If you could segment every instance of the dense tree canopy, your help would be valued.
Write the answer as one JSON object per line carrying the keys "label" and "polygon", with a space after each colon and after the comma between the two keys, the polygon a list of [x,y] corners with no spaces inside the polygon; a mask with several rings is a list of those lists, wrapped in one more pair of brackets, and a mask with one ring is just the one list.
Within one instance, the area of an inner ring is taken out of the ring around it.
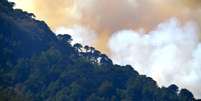
{"label": "dense tree canopy", "polygon": [[180,89],[174,84],[167,87],[158,87],[156,82],[151,78],[144,75],[140,75],[130,65],[122,66],[113,64],[112,60],[110,59],[104,54],[92,47],[88,46],[83,46],[79,43],[72,45],[71,44],[72,39],[70,35],[60,35],[56,36],[43,21],[35,20],[34,15],[19,9],[12,9],[14,3],[10,3],[6,0],[0,0],[0,101],[196,101],[192,93],[186,89]]}

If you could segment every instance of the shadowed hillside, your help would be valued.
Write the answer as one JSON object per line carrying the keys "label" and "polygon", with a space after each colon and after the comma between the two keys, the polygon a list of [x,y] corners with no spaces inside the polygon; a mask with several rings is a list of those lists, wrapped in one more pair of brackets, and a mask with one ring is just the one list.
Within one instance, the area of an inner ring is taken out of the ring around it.
{"label": "shadowed hillside", "polygon": [[72,40],[70,35],[60,35],[56,36],[49,28],[44,21],[36,20],[34,14],[18,9],[13,9],[14,4],[5,0],[0,0],[0,101],[196,101],[192,93],[186,89],[179,90],[177,86],[173,84],[168,87],[158,87],[156,82],[151,78],[144,75],[140,75],[129,65],[124,66],[116,65],[104,54],[92,47],[88,46],[83,46],[79,43],[71,45]]}

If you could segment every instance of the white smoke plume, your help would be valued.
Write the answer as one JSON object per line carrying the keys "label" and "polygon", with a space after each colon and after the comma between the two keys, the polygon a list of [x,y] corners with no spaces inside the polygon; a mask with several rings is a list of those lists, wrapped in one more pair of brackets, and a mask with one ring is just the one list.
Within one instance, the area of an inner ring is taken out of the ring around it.
{"label": "white smoke plume", "polygon": [[81,43],[83,45],[90,45],[90,46],[94,45],[95,41],[97,37],[97,33],[89,28],[78,25],[75,25],[71,27],[60,27],[57,29],[56,29],[55,33],[58,34],[67,34],[71,35],[73,40],[72,44],[79,43]]}
{"label": "white smoke plume", "polygon": [[138,31],[130,30],[123,30],[112,34],[108,44],[111,51],[111,57],[115,63],[120,64],[130,64],[138,71],[142,74],[146,74],[156,80],[160,86],[167,86],[173,83],[179,85],[179,87],[187,88],[192,91],[195,96],[201,98],[201,86],[198,84],[201,84],[201,43],[199,43],[198,33],[198,29],[195,23],[191,21],[188,22],[183,25],[179,22],[177,18],[171,18],[171,19],[160,24],[159,24],[157,28],[152,31],[148,33],[144,33],[143,30]]}

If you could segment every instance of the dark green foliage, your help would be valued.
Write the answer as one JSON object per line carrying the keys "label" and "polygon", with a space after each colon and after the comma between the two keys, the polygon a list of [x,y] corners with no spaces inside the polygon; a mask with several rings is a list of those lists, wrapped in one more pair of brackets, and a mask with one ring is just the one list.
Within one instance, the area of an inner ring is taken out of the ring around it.
{"label": "dark green foliage", "polygon": [[177,94],[179,90],[179,88],[174,84],[171,85],[167,88],[173,93]]}
{"label": "dark green foliage", "polygon": [[67,44],[71,43],[72,39],[70,35],[66,34],[63,35],[59,34],[61,35],[57,35],[57,39],[60,41],[62,42],[60,43],[66,43]]}
{"label": "dark green foliage", "polygon": [[73,47],[77,50],[75,51],[82,52],[82,45],[78,43],[74,44]]}
{"label": "dark green foliage", "polygon": [[189,91],[186,89],[181,89],[180,93],[179,94],[179,95],[181,99],[181,100],[186,101],[193,101],[194,97],[193,99],[193,94]]}
{"label": "dark green foliage", "polygon": [[185,89],[179,91],[177,85],[172,85],[167,88],[163,87],[162,88],[158,87],[156,82],[152,78],[140,75],[129,65],[124,66],[114,65],[111,59],[110,59],[104,54],[92,47],[88,46],[83,46],[78,43],[73,46],[70,44],[72,40],[71,35],[60,35],[56,36],[43,21],[34,20],[34,14],[26,12],[19,9],[12,9],[15,3],[10,3],[5,0],[0,0],[0,101],[195,101],[195,100],[191,92]]}

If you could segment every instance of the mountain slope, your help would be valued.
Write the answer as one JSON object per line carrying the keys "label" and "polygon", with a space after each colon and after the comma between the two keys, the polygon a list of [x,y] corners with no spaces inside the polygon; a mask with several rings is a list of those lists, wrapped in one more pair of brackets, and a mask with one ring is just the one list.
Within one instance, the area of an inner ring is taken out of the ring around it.
{"label": "mountain slope", "polygon": [[192,93],[186,89],[177,90],[180,88],[173,84],[166,88],[164,87],[160,88],[153,79],[144,75],[140,75],[130,65],[122,66],[113,64],[111,60],[108,57],[92,47],[86,46],[82,47],[82,44],[76,44],[72,46],[70,43],[72,40],[70,35],[60,35],[56,36],[43,21],[39,21],[35,19],[33,14],[17,9],[12,8],[14,4],[4,0],[0,0],[0,73],[0,101],[197,101],[194,98]]}

